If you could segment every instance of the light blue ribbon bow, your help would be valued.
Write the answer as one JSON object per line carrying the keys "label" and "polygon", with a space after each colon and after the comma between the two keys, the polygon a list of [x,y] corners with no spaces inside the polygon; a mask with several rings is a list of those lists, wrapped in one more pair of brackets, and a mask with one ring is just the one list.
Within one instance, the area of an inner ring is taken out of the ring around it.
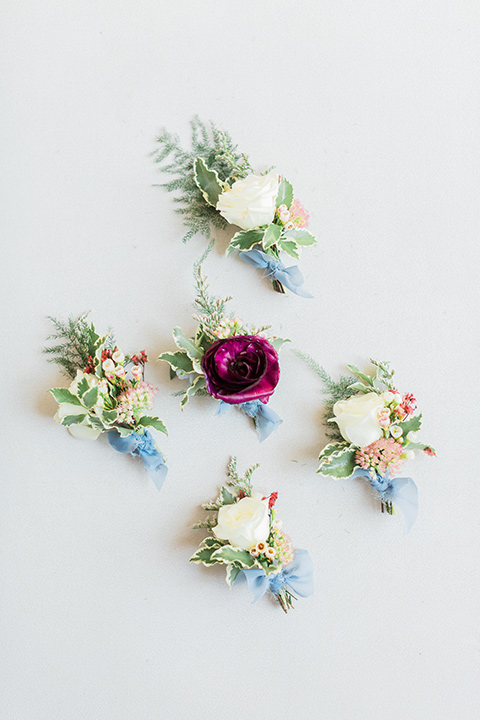
{"label": "light blue ribbon bow", "polygon": [[388,472],[383,476],[376,473],[374,478],[367,469],[357,468],[349,479],[356,477],[363,477],[369,481],[372,488],[378,491],[382,500],[392,502],[401,512],[404,518],[406,527],[408,533],[412,527],[416,520],[418,512],[418,489],[412,478],[391,478]]}
{"label": "light blue ribbon bow", "polygon": [[288,585],[293,592],[302,597],[307,597],[313,594],[314,589],[313,582],[313,563],[307,550],[296,550],[294,560],[288,565],[282,568],[279,573],[266,576],[265,570],[257,568],[250,568],[244,569],[238,574],[233,583],[235,585],[246,579],[249,589],[252,593],[254,598],[252,603],[256,602],[265,594],[268,589],[273,593],[277,595]]}
{"label": "light blue ribbon bow", "polygon": [[142,436],[135,432],[123,438],[116,429],[108,432],[108,440],[111,446],[117,451],[123,453],[128,453],[134,456],[139,456],[142,460],[147,470],[157,489],[161,490],[167,474],[168,470],[163,457],[155,445],[153,438],[150,432],[146,431]]}
{"label": "light blue ribbon bow", "polygon": [[[279,416],[264,403],[259,400],[253,400],[243,403],[236,404],[245,414],[253,419],[261,443],[284,421]],[[232,405],[221,400],[216,414],[222,414],[228,410]]]}
{"label": "light blue ribbon bow", "polygon": [[242,251],[239,256],[249,264],[261,269],[265,269],[265,274],[268,278],[277,280],[295,294],[307,298],[314,297],[302,287],[304,280],[302,275],[297,265],[286,268],[284,264],[278,259],[258,249],[253,249],[248,251]]}

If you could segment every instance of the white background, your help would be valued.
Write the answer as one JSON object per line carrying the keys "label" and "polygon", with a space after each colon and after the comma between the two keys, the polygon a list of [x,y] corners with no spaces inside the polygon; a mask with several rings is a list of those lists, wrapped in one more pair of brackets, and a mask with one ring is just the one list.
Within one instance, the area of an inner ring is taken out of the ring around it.
{"label": "white background", "polygon": [[[1,336],[4,343],[2,385],[1,610],[1,720],[181,720],[185,718],[374,720],[478,718],[478,551],[479,529],[478,425],[479,51],[480,8],[477,0],[210,1],[12,0],[3,4],[2,222],[5,247]],[[262,446],[246,418],[235,411],[218,418],[211,398],[195,399],[182,414],[164,363],[153,362],[160,351],[172,348],[171,330],[176,324],[191,332],[192,264],[206,246],[200,237],[183,246],[181,222],[152,160],[156,134],[165,126],[189,142],[189,119],[196,113],[228,129],[259,171],[273,164],[290,179],[309,213],[320,244],[304,253],[302,268],[315,300],[276,295],[250,266],[222,254],[229,234],[223,234],[205,266],[215,293],[234,295],[231,306],[246,322],[271,324],[338,376],[350,361],[368,369],[368,358],[391,359],[400,390],[414,392],[424,413],[423,440],[437,447],[438,458],[419,457],[406,468],[419,485],[420,511],[415,529],[405,538],[401,520],[381,514],[367,483],[326,480],[315,474],[317,456],[323,442],[321,382],[296,356],[282,350],[282,378],[271,404],[285,422]],[[46,315],[73,316],[90,309],[98,329],[113,328],[124,351],[146,349],[152,359],[147,378],[160,389],[155,403],[171,434],[160,442],[171,471],[159,495],[139,462],[114,452],[104,440],[82,444],[52,421],[56,405],[46,391],[63,380],[40,353],[50,329]],[[316,591],[287,616],[267,598],[252,606],[245,586],[228,591],[221,568],[207,569],[187,563],[203,534],[188,527],[203,516],[199,504],[216,495],[229,455],[237,454],[241,468],[258,461],[257,489],[280,492],[278,509],[297,547],[308,548],[314,558]]]}

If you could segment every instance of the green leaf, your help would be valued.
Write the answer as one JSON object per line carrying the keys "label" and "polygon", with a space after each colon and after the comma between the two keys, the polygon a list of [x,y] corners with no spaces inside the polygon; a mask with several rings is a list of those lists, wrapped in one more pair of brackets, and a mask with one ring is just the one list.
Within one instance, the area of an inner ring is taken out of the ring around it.
{"label": "green leaf", "polygon": [[356,450],[349,445],[345,445],[341,443],[329,443],[322,451],[319,457],[320,465],[317,472],[325,476],[329,476],[337,478],[347,478],[351,476],[355,469],[355,456]]}
{"label": "green leaf", "polygon": [[226,566],[226,581],[230,588],[232,588],[237,575],[241,572],[241,568],[233,564],[231,564]]}
{"label": "green leaf", "polygon": [[354,365],[346,365],[352,373],[360,378],[367,386],[374,387],[374,378],[360,371],[358,367]]}
{"label": "green leaf", "polygon": [[78,382],[77,387],[77,392],[79,397],[82,398],[83,395],[89,390],[89,386],[87,381],[85,377],[84,377]]}
{"label": "green leaf", "polygon": [[102,413],[102,417],[105,423],[110,424],[115,422],[117,418],[117,411],[115,410],[104,410]]}
{"label": "green leaf", "polygon": [[300,256],[298,252],[296,243],[293,241],[282,239],[279,240],[278,245],[279,248],[295,259],[299,259]]}
{"label": "green leaf", "polygon": [[168,435],[167,429],[163,422],[157,417],[144,416],[138,421],[138,425],[145,427],[152,427],[159,431],[165,433],[163,434]]}
{"label": "green leaf", "polygon": [[197,377],[193,384],[188,387],[184,395],[180,404],[182,410],[190,398],[194,396],[199,390],[204,388],[206,385],[205,377],[203,375],[198,377]]}
{"label": "green leaf", "polygon": [[120,426],[116,426],[115,428],[118,432],[122,438],[130,435],[134,432],[133,428],[129,428]]}
{"label": "green leaf", "polygon": [[86,418],[86,414],[80,414],[78,415],[70,415],[65,417],[61,420],[61,424],[65,426],[69,426],[75,424],[79,424]]}
{"label": "green leaf", "polygon": [[234,504],[236,501],[236,496],[230,492],[228,488],[226,486],[222,486],[221,488],[220,495],[223,505],[227,505]]}
{"label": "green leaf", "polygon": [[408,434],[408,433],[412,431],[416,432],[421,428],[422,422],[422,414],[413,416],[405,421],[396,423],[402,430],[404,439]]}
{"label": "green leaf", "polygon": [[190,559],[190,562],[201,563],[206,566],[210,566],[222,561],[218,559],[213,559],[212,556],[215,551],[222,547],[221,543],[213,538],[206,538],[195,553]]}
{"label": "green leaf", "polygon": [[294,241],[297,245],[302,246],[311,246],[316,243],[316,239],[311,233],[306,230],[302,229],[293,229],[285,232],[286,236]]}
{"label": "green leaf", "polygon": [[429,445],[421,443],[410,442],[406,442],[404,446],[406,451],[407,450],[414,450],[423,451],[426,449],[430,449],[436,456],[436,453],[434,449]]}
{"label": "green leaf", "polygon": [[243,567],[252,567],[255,563],[255,561],[248,551],[238,548],[233,547],[228,545],[224,545],[212,554],[212,560],[220,561],[228,565],[229,564],[234,562],[239,564]]}
{"label": "green leaf", "polygon": [[218,175],[215,171],[208,168],[201,157],[197,157],[194,163],[194,176],[195,182],[201,191],[207,203],[212,206],[216,207],[219,195],[229,186],[221,181]]}
{"label": "green leaf", "polygon": [[254,229],[243,230],[236,233],[231,240],[227,250],[227,256],[235,249],[242,251],[247,251],[257,244],[261,244],[264,236],[264,230]]}
{"label": "green leaf", "polygon": [[276,205],[277,209],[280,205],[285,204],[289,209],[294,199],[293,185],[284,177],[280,180],[278,192],[276,200]]}
{"label": "green leaf", "polygon": [[176,327],[173,331],[174,340],[176,344],[180,349],[185,351],[191,360],[200,360],[204,354],[202,350],[196,346],[192,340],[186,337],[180,328]]}
{"label": "green leaf", "polygon": [[157,359],[165,361],[170,364],[171,368],[175,370],[181,370],[187,373],[193,372],[193,365],[192,361],[185,352],[178,351],[174,353],[166,352],[159,355]]}
{"label": "green leaf", "polygon": [[266,229],[262,239],[262,243],[265,250],[269,248],[273,245],[277,244],[278,241],[282,232],[282,228],[279,224],[271,223]]}
{"label": "green leaf", "polygon": [[68,403],[76,405],[81,405],[80,400],[66,388],[53,388],[48,391],[52,393],[57,403]]}
{"label": "green leaf", "polygon": [[371,391],[371,388],[366,386],[364,383],[360,382],[354,382],[348,386],[348,391],[353,390],[356,392],[361,392],[366,393]]}
{"label": "green leaf", "polygon": [[89,408],[93,408],[97,402],[98,398],[98,387],[94,386],[83,395],[82,401],[85,406]]}
{"label": "green leaf", "polygon": [[273,338],[269,338],[268,341],[274,348],[277,352],[279,351],[284,344],[291,342],[291,340],[284,338],[279,337],[275,337]]}

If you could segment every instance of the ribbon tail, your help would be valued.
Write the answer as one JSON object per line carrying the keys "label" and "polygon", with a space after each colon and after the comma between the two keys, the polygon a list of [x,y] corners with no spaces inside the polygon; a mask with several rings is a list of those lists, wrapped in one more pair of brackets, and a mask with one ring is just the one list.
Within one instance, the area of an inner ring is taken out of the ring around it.
{"label": "ribbon tail", "polygon": [[108,431],[108,440],[110,444],[116,451],[134,456],[139,456],[142,460],[146,469],[155,485],[157,490],[161,490],[167,474],[168,470],[162,455],[155,445],[151,433],[147,430],[142,437],[134,432],[125,437],[121,437],[117,430]]}
{"label": "ribbon tail", "polygon": [[254,598],[252,604],[256,603],[265,593],[269,587],[269,583],[264,571],[257,568],[242,569],[233,582],[234,586],[245,577],[248,587]]}
{"label": "ribbon tail", "polygon": [[285,582],[291,587],[294,592],[302,597],[307,597],[313,594],[314,590],[313,577],[313,563],[310,554],[305,550],[296,550],[294,561],[284,568],[284,574]]}
{"label": "ribbon tail", "polygon": [[416,520],[418,513],[418,489],[412,478],[395,478],[392,483],[392,486],[381,495],[383,499],[391,501],[400,511],[404,517],[407,533],[410,531]]}
{"label": "ribbon tail", "polygon": [[257,431],[261,442],[262,442],[284,421],[275,412],[262,403],[259,407],[254,419]]}
{"label": "ribbon tail", "polygon": [[312,294],[302,287],[304,280],[298,266],[289,266],[291,267],[276,270],[272,276],[280,282],[292,292],[298,296],[306,298],[313,298]]}
{"label": "ribbon tail", "polygon": [[220,402],[215,414],[218,415],[223,415],[228,409],[230,405],[222,400],[220,400]]}

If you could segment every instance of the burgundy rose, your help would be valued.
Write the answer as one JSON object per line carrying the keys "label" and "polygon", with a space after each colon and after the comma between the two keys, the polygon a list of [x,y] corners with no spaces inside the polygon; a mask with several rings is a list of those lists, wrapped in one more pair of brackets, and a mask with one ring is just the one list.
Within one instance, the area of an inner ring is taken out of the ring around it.
{"label": "burgundy rose", "polygon": [[273,393],[279,379],[280,371],[277,352],[267,340],[258,336],[243,336],[239,335],[217,341],[208,348],[200,363],[206,379],[207,391],[213,396],[230,404],[237,404],[257,400],[266,402]]}

